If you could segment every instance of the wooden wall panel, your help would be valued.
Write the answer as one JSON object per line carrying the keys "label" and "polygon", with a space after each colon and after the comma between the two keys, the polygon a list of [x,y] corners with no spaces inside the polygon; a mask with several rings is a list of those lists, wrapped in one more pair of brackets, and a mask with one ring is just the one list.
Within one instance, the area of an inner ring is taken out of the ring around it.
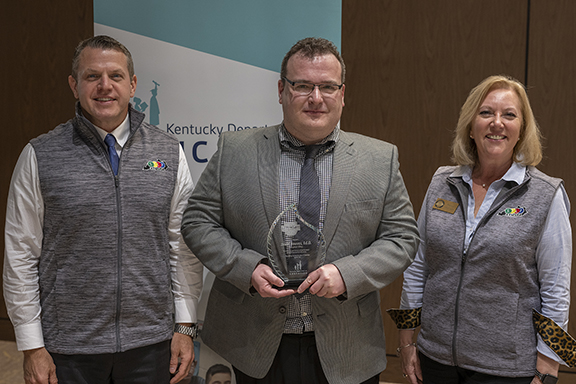
{"label": "wooden wall panel", "polygon": [[[539,168],[550,175],[563,178],[567,192],[572,202],[571,220],[573,232],[573,240],[576,239],[574,230],[575,224],[574,202],[576,201],[576,152],[574,148],[576,141],[576,132],[573,114],[576,104],[576,52],[573,47],[576,37],[576,2],[569,0],[559,0],[552,2],[544,0],[531,0],[531,11],[529,40],[528,81],[529,95],[533,109],[545,139],[545,157]],[[570,314],[569,333],[576,336],[576,305],[574,305],[574,294],[572,294],[572,304]],[[576,292],[576,270],[572,267],[572,292]]]}
{"label": "wooden wall panel", "polygon": [[343,129],[358,132],[394,143],[400,148],[401,169],[417,213],[431,177],[438,166],[450,164],[450,147],[460,108],[470,90],[484,78],[493,74],[506,73],[523,80],[526,46],[527,0],[507,1],[506,12],[481,11],[499,9],[502,3],[497,0],[482,1],[482,7],[474,0],[454,0],[427,2],[415,0],[367,0],[363,1],[343,0],[342,15],[342,50],[347,66],[345,105],[341,124]]}
{"label": "wooden wall panel", "polygon": [[[3,138],[0,142],[0,153],[2,153],[3,165],[0,169],[0,228],[4,234],[4,222],[6,202],[9,184],[13,168],[22,149],[30,139],[53,128],[60,123],[66,121],[74,115],[74,99],[68,85],[67,78],[70,72],[72,55],[78,42],[93,35],[93,1],[63,0],[55,2],[48,2],[40,0],[32,0],[21,2],[10,1],[4,2],[0,16],[0,51],[4,53],[0,65],[0,104],[2,120],[0,131]],[[13,332],[11,324],[8,320],[3,298],[0,298],[0,339],[9,340],[13,339]],[[0,249],[4,250],[4,236],[0,236]]]}

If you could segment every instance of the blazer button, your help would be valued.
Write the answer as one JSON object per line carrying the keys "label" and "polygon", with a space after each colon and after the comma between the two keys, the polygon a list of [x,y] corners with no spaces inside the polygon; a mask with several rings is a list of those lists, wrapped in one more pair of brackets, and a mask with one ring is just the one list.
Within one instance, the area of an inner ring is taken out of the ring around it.
{"label": "blazer button", "polygon": [[286,312],[286,307],[282,306],[279,308],[279,312],[282,314],[285,314]]}

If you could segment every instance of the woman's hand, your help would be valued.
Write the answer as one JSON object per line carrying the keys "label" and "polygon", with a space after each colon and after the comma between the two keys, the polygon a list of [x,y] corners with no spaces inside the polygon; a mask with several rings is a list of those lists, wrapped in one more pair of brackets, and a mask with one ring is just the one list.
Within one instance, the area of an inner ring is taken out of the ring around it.
{"label": "woman's hand", "polygon": [[412,341],[414,333],[413,328],[408,330],[399,330],[399,341],[398,356],[400,356],[403,375],[406,380],[411,384],[422,384],[423,382],[422,374],[416,346]]}

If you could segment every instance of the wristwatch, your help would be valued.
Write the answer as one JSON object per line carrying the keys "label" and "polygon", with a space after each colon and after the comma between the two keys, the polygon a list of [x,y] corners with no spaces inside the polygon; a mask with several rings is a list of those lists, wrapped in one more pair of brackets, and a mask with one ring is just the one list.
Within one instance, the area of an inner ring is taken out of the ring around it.
{"label": "wristwatch", "polygon": [[193,338],[193,339],[197,337],[198,333],[198,325],[193,323],[191,327],[190,327],[179,324],[176,324],[174,328],[174,332],[182,334],[187,335]]}
{"label": "wristwatch", "polygon": [[535,376],[538,377],[543,384],[556,384],[558,381],[558,377],[548,374],[543,374],[536,370],[535,372]]}

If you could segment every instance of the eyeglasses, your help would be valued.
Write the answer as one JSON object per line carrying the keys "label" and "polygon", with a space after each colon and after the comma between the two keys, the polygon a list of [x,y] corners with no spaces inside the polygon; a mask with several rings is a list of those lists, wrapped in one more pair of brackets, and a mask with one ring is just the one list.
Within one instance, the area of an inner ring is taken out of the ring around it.
{"label": "eyeglasses", "polygon": [[328,83],[320,84],[316,84],[305,82],[295,82],[283,77],[293,88],[294,94],[302,96],[308,96],[313,92],[315,87],[319,87],[318,88],[320,92],[323,96],[333,96],[336,92],[342,88],[344,84],[332,84]]}

